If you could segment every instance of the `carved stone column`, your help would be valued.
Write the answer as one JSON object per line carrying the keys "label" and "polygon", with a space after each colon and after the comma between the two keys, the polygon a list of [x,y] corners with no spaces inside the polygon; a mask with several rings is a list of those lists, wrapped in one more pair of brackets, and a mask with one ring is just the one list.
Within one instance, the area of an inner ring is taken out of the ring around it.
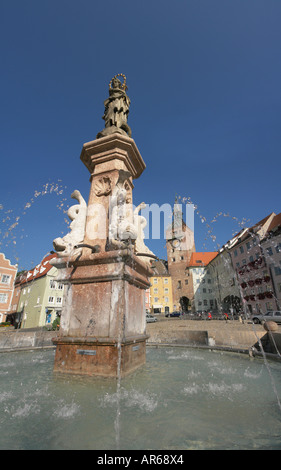
{"label": "carved stone column", "polygon": [[131,176],[127,179],[127,191],[130,195],[132,200],[132,192],[133,186],[132,179],[138,178],[142,173],[146,166],[133,139],[116,133],[84,144],[80,157],[82,161],[88,169],[90,173],[91,188],[88,203],[88,214],[86,224],[86,228],[85,243],[91,244],[100,244],[101,251],[105,251],[108,232],[108,217],[101,217],[103,214],[107,216],[109,208],[110,197],[119,177],[119,171],[121,170],[129,172]]}
{"label": "carved stone column", "polygon": [[[109,226],[108,215],[111,196],[120,175],[120,170],[127,173],[126,187],[128,194],[132,197],[133,179],[138,178],[146,167],[133,139],[119,134],[113,134],[84,144],[80,158],[91,174],[91,182],[85,231],[82,254],[76,257],[57,259],[56,266],[60,271],[59,279],[65,284],[65,295],[59,334],[53,341],[57,346],[54,366],[54,370],[63,373],[98,375],[116,377],[120,373],[123,377],[146,362],[146,342],[145,291],[150,285],[149,278],[152,274],[149,264],[140,259],[134,251],[134,246],[129,244],[127,249],[112,250],[108,245],[108,230]],[[93,252],[92,247],[99,246],[99,252]]]}

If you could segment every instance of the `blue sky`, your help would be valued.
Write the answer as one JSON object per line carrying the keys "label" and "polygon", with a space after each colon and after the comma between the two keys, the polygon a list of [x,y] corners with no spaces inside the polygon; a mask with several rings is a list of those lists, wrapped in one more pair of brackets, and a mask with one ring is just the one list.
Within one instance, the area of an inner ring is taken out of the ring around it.
{"label": "blue sky", "polygon": [[[103,127],[103,101],[108,97],[108,83],[115,74],[123,73],[127,76],[128,92],[131,102],[129,121],[133,137],[147,166],[141,177],[135,181],[134,203],[172,204],[176,195],[190,199],[197,207],[195,222],[195,238],[197,251],[214,251],[240,229],[241,223],[254,224],[273,211],[280,213],[281,84],[281,27],[281,3],[277,0],[167,0],[121,1],[71,0],[11,0],[0,3],[1,71],[0,79],[1,107],[0,120],[1,183],[0,188],[1,251],[21,268],[28,268],[37,263],[52,247],[52,239],[67,233],[64,210],[74,203],[70,196],[74,189],[79,189],[87,201],[89,192],[89,172],[79,160],[83,142],[91,141]],[[148,247],[161,257],[166,257],[165,240],[147,240]]]}

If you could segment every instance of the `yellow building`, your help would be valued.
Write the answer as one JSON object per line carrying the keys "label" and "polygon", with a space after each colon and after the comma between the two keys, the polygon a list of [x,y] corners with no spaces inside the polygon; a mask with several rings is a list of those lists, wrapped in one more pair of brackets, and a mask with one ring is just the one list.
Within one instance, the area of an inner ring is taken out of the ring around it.
{"label": "yellow building", "polygon": [[163,261],[157,261],[153,267],[154,276],[150,278],[150,303],[151,313],[155,313],[155,314],[172,312],[173,310],[172,282],[171,278]]}

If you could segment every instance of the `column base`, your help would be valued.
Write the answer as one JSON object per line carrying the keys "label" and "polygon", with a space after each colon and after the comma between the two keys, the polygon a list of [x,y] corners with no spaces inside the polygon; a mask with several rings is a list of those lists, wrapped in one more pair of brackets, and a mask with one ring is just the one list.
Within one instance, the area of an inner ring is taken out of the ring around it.
{"label": "column base", "polygon": [[56,344],[56,352],[54,364],[54,372],[69,374],[93,376],[99,376],[117,378],[119,375],[123,377],[131,373],[146,363],[146,341],[149,336],[145,335],[135,336],[121,341],[121,360],[119,355],[120,351],[117,339],[111,338],[95,338],[91,337],[83,338],[67,337],[53,338],[53,343]]}

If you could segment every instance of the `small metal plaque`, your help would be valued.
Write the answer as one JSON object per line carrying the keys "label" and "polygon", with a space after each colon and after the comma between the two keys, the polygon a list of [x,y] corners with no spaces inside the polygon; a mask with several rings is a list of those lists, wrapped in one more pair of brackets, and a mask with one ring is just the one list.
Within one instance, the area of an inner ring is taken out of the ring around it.
{"label": "small metal plaque", "polygon": [[139,349],[139,345],[134,346],[132,347],[132,351],[137,351]]}
{"label": "small metal plaque", "polygon": [[96,355],[96,350],[89,350],[77,349],[77,354],[84,355]]}

